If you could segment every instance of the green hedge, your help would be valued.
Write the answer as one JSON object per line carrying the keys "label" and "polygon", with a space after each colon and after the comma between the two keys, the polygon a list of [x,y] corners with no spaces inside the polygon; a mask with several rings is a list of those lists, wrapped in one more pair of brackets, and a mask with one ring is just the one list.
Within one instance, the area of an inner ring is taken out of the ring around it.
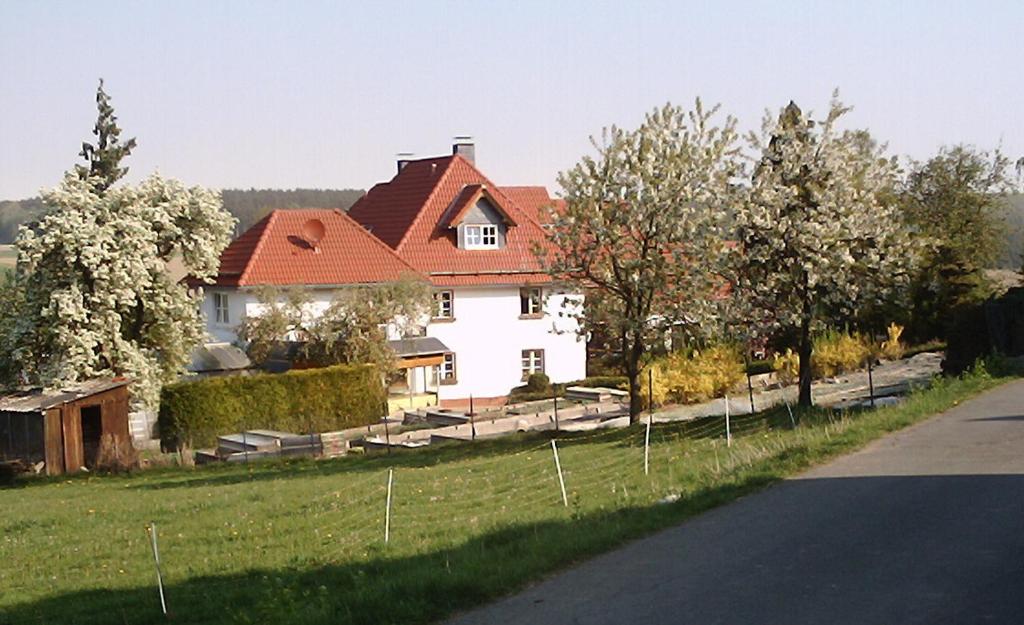
{"label": "green hedge", "polygon": [[217,436],[249,429],[270,429],[298,433],[332,431],[375,423],[381,418],[385,397],[385,390],[376,369],[370,365],[340,365],[329,367],[296,371],[278,374],[214,377],[168,385],[162,390],[159,420],[162,447],[177,450],[183,443],[195,448],[215,445]]}
{"label": "green hedge", "polygon": [[628,390],[628,379],[624,376],[592,376],[583,379],[566,383],[553,384],[548,388],[540,390],[529,389],[529,385],[516,387],[511,390],[508,397],[508,403],[517,403],[550,399],[554,396],[564,397],[566,388],[574,386],[595,387],[604,387],[622,390]]}

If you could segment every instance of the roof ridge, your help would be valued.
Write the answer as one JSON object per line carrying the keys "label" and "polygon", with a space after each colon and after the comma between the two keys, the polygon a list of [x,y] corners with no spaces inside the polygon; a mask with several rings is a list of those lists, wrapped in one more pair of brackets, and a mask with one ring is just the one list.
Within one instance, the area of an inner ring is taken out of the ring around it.
{"label": "roof ridge", "polygon": [[394,250],[397,253],[401,251],[409,237],[423,217],[426,208],[434,198],[445,179],[449,174],[452,168],[452,164],[458,159],[465,160],[458,154],[444,157],[434,157],[440,160],[447,159],[447,163],[431,190],[427,197],[420,206],[415,217],[406,229]]}
{"label": "roof ridge", "polygon": [[283,209],[273,209],[262,221],[266,221],[258,240],[247,260],[245,267],[239,276],[238,283],[240,286],[244,284],[247,277],[266,240],[271,226],[277,217],[277,213]]}
{"label": "roof ridge", "polygon": [[504,200],[511,204],[517,210],[526,217],[528,221],[543,231],[543,227],[530,213],[532,212],[526,210],[505,193],[500,186],[496,185],[471,162],[465,161],[483,180],[486,184],[489,191],[497,190]]}

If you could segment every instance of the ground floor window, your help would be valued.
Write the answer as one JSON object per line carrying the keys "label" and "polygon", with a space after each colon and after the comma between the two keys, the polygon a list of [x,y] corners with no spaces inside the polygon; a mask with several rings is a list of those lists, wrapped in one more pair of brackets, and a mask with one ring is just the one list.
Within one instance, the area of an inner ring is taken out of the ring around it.
{"label": "ground floor window", "polygon": [[531,374],[538,373],[544,373],[544,349],[530,349],[521,351],[521,358],[522,380],[528,379]]}
{"label": "ground floor window", "polygon": [[443,355],[443,362],[435,367],[435,376],[438,384],[455,384],[457,380],[456,363],[456,358],[454,353],[448,352]]}

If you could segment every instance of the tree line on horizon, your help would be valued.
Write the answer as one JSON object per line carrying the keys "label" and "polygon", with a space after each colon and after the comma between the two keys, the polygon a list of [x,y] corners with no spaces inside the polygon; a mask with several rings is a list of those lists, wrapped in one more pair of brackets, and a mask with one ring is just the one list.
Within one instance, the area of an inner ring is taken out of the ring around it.
{"label": "tree line on horizon", "polygon": [[[347,211],[365,192],[360,189],[317,189],[307,188],[285,189],[251,189],[225,189],[220,192],[224,208],[238,220],[234,233],[236,237],[275,209],[318,208],[338,208]],[[40,196],[21,200],[0,200],[0,244],[11,244],[17,236],[19,226],[40,217],[46,208]]]}

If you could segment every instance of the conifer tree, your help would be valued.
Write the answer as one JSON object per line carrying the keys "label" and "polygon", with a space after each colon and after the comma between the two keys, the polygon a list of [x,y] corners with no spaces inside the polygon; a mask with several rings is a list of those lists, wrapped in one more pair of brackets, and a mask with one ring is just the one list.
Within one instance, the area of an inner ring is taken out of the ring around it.
{"label": "conifer tree", "polygon": [[127,174],[129,167],[122,167],[121,162],[136,146],[136,138],[131,138],[124,142],[120,140],[121,130],[117,124],[117,119],[110,101],[110,96],[104,91],[104,80],[100,78],[96,96],[98,116],[92,133],[97,137],[95,145],[83,141],[82,150],[79,154],[89,165],[75,165],[76,172],[82,180],[90,179],[99,192],[103,192]]}

